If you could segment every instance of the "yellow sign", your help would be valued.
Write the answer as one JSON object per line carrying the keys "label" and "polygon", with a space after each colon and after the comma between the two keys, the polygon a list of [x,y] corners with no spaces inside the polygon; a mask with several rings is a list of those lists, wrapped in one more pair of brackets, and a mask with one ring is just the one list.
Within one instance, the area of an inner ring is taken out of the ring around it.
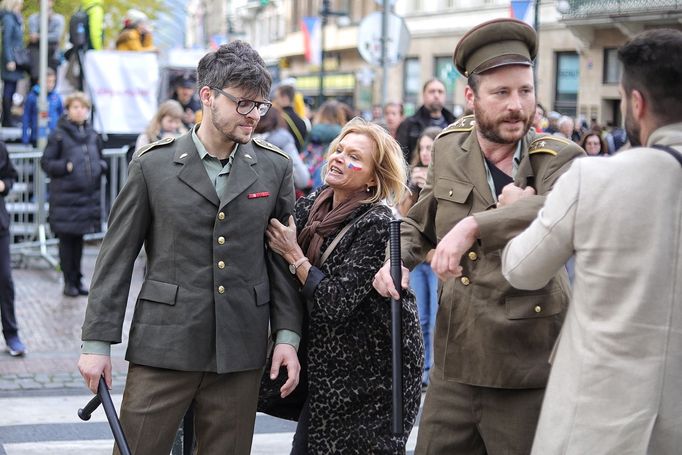
{"label": "yellow sign", "polygon": [[[354,74],[350,73],[343,74],[330,74],[324,76],[324,89],[331,91],[342,91],[346,92],[350,91],[354,91],[356,83]],[[296,76],[296,88],[302,91],[310,92],[311,91],[319,91],[319,75],[309,75],[305,76]]]}

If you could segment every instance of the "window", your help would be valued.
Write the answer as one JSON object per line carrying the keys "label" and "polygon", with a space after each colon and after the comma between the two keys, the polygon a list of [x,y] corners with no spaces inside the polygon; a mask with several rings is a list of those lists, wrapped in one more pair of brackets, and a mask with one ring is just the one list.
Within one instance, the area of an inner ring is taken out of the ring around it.
{"label": "window", "polygon": [[443,82],[446,88],[445,106],[448,110],[452,111],[454,107],[453,103],[455,86],[456,81],[459,74],[455,67],[451,56],[443,56],[441,57],[435,57],[434,65],[435,71],[434,76]]}
{"label": "window", "polygon": [[603,84],[617,84],[620,82],[622,66],[617,56],[617,48],[608,48],[604,50],[603,79]]}
{"label": "window", "polygon": [[290,23],[290,31],[293,33],[300,31],[300,23],[302,16],[300,9],[300,2],[296,1],[291,2],[292,6]]}
{"label": "window", "polygon": [[405,116],[411,115],[416,111],[421,87],[421,83],[419,59],[415,57],[411,57],[404,60],[404,75],[403,101],[405,108]]}
{"label": "window", "polygon": [[555,77],[555,98],[554,109],[562,114],[575,117],[577,112],[577,99],[579,83],[579,57],[577,53],[573,52],[557,52],[555,55],[556,68]]}
{"label": "window", "polygon": [[358,22],[354,15],[353,1],[349,0],[336,0],[336,2],[333,2],[333,10],[337,12],[345,13],[353,22]]}

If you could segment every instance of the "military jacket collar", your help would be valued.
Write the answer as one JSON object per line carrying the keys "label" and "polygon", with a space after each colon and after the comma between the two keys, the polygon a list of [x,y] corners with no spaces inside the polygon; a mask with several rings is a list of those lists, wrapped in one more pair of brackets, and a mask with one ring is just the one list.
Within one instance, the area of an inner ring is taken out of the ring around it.
{"label": "military jacket collar", "polygon": [[241,145],[237,148],[231,170],[225,186],[219,195],[209,178],[201,158],[191,137],[191,132],[177,139],[174,157],[174,162],[181,165],[178,171],[178,178],[198,193],[218,207],[226,205],[249,187],[259,176],[254,168],[257,163],[257,158],[251,142]]}

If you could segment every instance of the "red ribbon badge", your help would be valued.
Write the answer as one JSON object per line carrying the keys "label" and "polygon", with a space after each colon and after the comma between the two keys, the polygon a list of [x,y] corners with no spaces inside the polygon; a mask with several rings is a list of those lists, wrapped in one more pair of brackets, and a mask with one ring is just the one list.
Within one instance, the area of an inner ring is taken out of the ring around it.
{"label": "red ribbon badge", "polygon": [[258,198],[269,197],[271,193],[267,192],[256,192],[258,193],[254,193],[248,194],[248,199],[253,199]]}

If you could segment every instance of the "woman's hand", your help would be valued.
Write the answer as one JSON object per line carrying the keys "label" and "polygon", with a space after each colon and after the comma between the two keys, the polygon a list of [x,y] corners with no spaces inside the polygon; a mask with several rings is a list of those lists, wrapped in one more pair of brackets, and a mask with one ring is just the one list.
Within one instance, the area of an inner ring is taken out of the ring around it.
{"label": "woman's hand", "polygon": [[268,227],[266,231],[266,236],[268,240],[268,244],[271,249],[282,256],[290,264],[304,256],[297,242],[297,234],[296,227],[293,216],[289,216],[288,226],[284,225],[275,218],[271,219]]}
{"label": "woman's hand", "polygon": [[6,65],[6,69],[11,72],[15,71],[16,69],[16,63],[13,61],[8,61]]}
{"label": "woman's hand", "polygon": [[428,169],[425,167],[417,166],[412,168],[410,180],[415,185],[422,190],[426,182],[427,173]]}

